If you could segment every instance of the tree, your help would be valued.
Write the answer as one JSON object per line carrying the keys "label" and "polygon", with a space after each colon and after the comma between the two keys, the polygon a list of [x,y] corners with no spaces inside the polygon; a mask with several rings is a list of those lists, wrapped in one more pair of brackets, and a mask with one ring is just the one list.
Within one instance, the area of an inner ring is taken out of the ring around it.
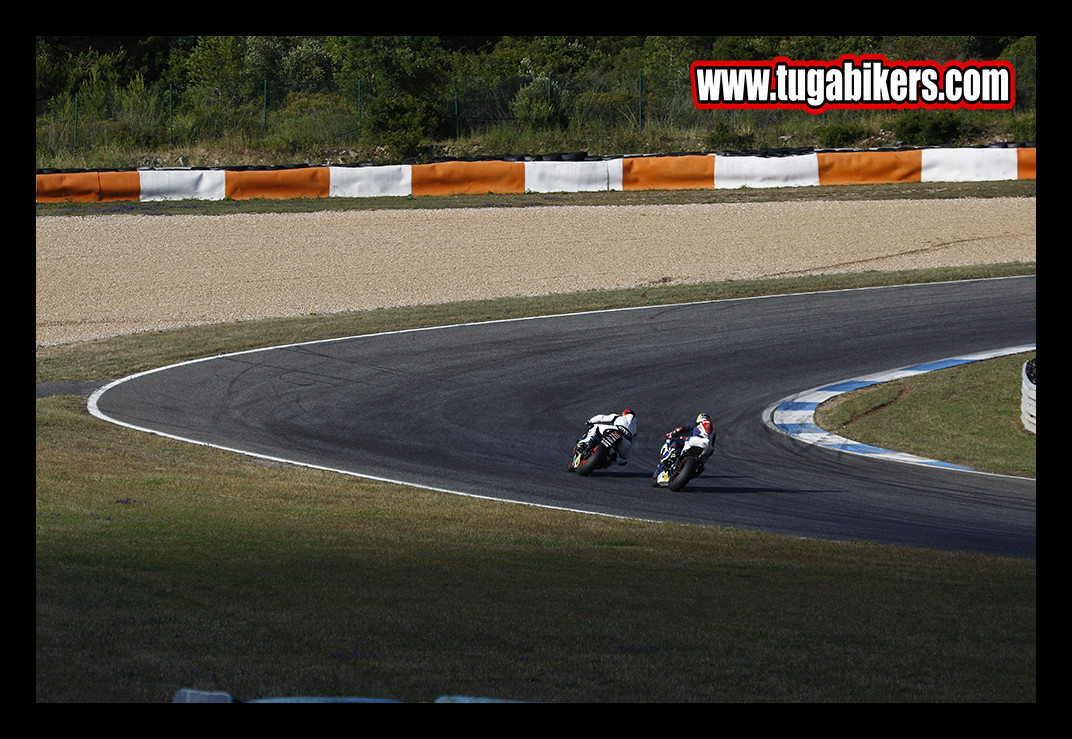
{"label": "tree", "polygon": [[311,36],[246,36],[245,73],[252,81],[278,81],[301,84],[306,87],[323,85],[331,82],[334,75],[333,62],[324,44],[323,37]]}
{"label": "tree", "polygon": [[250,90],[249,80],[244,73],[246,49],[245,37],[233,36],[203,36],[198,38],[197,44],[186,58],[184,66],[188,83],[194,86],[204,86],[214,88],[221,96],[228,97],[237,96]]}
{"label": "tree", "polygon": [[449,133],[449,111],[447,103],[450,77],[445,64],[447,57],[435,36],[351,36],[334,38],[327,44],[338,70],[336,78],[353,98],[361,97],[368,133],[382,139],[396,158],[413,157],[422,142]]}

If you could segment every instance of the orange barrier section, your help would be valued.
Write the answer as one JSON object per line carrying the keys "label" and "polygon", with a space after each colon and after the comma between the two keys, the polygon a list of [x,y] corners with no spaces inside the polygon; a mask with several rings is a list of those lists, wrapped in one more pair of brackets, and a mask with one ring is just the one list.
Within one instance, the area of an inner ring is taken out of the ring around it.
{"label": "orange barrier section", "polygon": [[715,157],[706,155],[684,155],[672,157],[649,157],[625,158],[622,162],[622,190],[714,189]]}
{"label": "orange barrier section", "polygon": [[40,174],[36,176],[37,202],[51,202],[70,201],[87,202],[131,200],[136,201],[140,199],[140,177],[138,171],[124,172],[92,172]]}
{"label": "orange barrier section", "polygon": [[481,161],[477,162],[448,162],[418,165],[413,165],[411,169],[411,192],[413,196],[425,195],[475,194],[492,193],[501,194],[525,192],[525,168],[523,162]]}
{"label": "orange barrier section", "polygon": [[308,168],[273,170],[252,170],[230,171],[226,172],[225,197],[233,199],[245,199],[262,198],[279,199],[328,197],[330,190],[330,170],[326,167],[312,167]]}
{"label": "orange barrier section", "polygon": [[912,182],[921,181],[922,161],[922,151],[867,152],[818,152],[819,185],[843,185]]}
{"label": "orange barrier section", "polygon": [[1017,148],[1018,168],[1018,179],[1036,179],[1036,148]]}

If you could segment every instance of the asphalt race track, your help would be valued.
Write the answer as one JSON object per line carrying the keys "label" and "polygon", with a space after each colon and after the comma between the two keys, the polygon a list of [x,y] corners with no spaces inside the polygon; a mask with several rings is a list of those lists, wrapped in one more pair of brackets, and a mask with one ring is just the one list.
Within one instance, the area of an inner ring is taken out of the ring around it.
{"label": "asphalt race track", "polygon": [[[803,390],[849,378],[968,353],[1034,343],[1036,328],[1036,281],[1028,277],[735,300],[455,326],[271,348],[172,366],[112,383],[90,399],[91,411],[116,423],[247,453],[458,493],[601,514],[754,529],[804,537],[864,541],[1035,558],[1036,548],[1035,481],[859,457],[803,444],[766,426],[761,416],[773,403]],[[718,435],[716,451],[703,475],[678,494],[649,485],[662,435],[703,411],[712,413]],[[630,463],[582,478],[565,471],[570,451],[590,415],[627,408],[637,411],[639,430]]]}

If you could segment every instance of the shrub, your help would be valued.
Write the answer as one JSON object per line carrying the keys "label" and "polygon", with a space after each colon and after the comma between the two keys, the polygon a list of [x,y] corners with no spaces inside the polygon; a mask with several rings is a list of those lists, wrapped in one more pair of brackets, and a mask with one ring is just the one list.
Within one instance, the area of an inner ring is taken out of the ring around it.
{"label": "shrub", "polygon": [[357,129],[359,121],[357,110],[339,95],[323,93],[294,91],[287,94],[285,107],[269,114],[269,133],[279,140],[290,142],[292,146],[315,147],[353,136]]}
{"label": "shrub", "polygon": [[1036,142],[1036,117],[1034,113],[1016,118],[1010,126],[1011,134],[1014,141],[1023,142]]}
{"label": "shrub", "polygon": [[704,143],[709,151],[733,151],[749,149],[754,147],[755,135],[749,132],[735,132],[726,122],[717,122],[704,138]]}
{"label": "shrub", "polygon": [[961,135],[960,119],[950,111],[908,111],[894,122],[893,130],[898,139],[907,145],[924,146],[944,145],[954,143]]}
{"label": "shrub", "polygon": [[815,131],[820,147],[825,148],[843,148],[852,146],[862,139],[868,136],[870,132],[862,126],[849,123],[843,124],[832,124],[817,127]]}
{"label": "shrub", "polygon": [[560,95],[557,85],[552,84],[547,77],[537,77],[520,89],[510,104],[510,108],[522,130],[531,131],[562,126],[567,123],[560,101]]}
{"label": "shrub", "polygon": [[416,156],[423,141],[433,139],[441,133],[446,118],[435,103],[408,93],[402,92],[395,94],[383,94],[376,97],[370,102],[366,111],[365,121],[373,136],[377,137],[389,150],[393,158],[402,159]]}

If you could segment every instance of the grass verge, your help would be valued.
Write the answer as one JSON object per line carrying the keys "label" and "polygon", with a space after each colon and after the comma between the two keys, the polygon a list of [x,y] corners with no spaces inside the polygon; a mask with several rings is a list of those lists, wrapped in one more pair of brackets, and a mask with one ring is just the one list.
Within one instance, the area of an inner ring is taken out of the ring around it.
{"label": "grass verge", "polygon": [[1021,420],[1021,371],[1024,363],[1034,356],[1033,352],[982,361],[897,380],[846,393],[826,402],[817,409],[816,422],[820,427],[856,441],[995,473],[1031,477],[1036,477],[1036,436],[1025,429]]}

